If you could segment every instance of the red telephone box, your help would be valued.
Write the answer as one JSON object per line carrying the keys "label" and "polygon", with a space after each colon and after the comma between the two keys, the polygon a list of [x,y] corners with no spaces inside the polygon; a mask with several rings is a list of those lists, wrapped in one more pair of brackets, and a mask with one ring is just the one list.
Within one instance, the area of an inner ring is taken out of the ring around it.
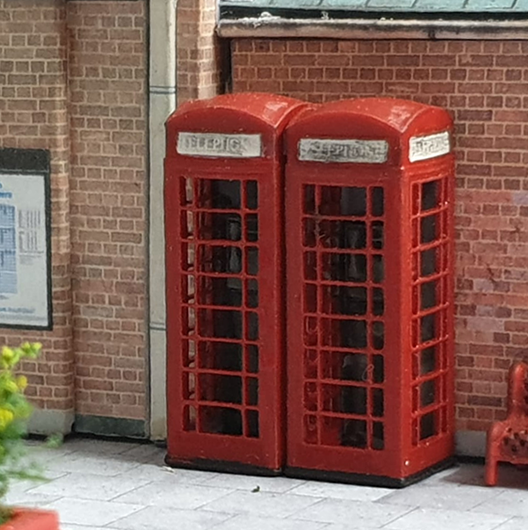
{"label": "red telephone box", "polygon": [[454,156],[452,152],[452,121],[444,110],[408,101],[375,98],[336,102],[303,113],[291,122],[286,131],[287,154],[286,185],[288,435],[287,440],[287,471],[288,475],[400,487],[447,464],[454,450],[453,352],[454,348],[453,223]]}
{"label": "red telephone box", "polygon": [[284,326],[282,277],[283,243],[282,227],[283,173],[282,134],[286,123],[305,105],[296,100],[268,94],[236,94],[187,103],[179,108],[167,121],[167,149],[165,163],[166,263],[167,284],[168,396],[168,464],[174,466],[276,474],[283,465],[284,423],[283,382]]}

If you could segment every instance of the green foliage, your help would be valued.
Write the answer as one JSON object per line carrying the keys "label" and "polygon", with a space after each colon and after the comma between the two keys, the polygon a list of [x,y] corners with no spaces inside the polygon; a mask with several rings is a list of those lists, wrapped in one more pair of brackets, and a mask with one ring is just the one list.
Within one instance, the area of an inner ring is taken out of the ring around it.
{"label": "green foliage", "polygon": [[52,449],[56,449],[62,446],[62,445],[64,441],[64,437],[62,434],[58,433],[56,434],[50,435],[46,440],[46,445],[45,443],[46,448]]}
{"label": "green foliage", "polygon": [[[32,408],[24,394],[28,382],[24,375],[16,376],[15,371],[20,361],[24,359],[35,359],[39,354],[42,346],[37,343],[25,343],[16,348],[3,347],[0,356],[0,502],[5,497],[12,479],[33,480],[43,480],[42,476],[28,460],[24,440],[27,433],[27,421],[31,414]],[[0,506],[0,524],[9,519],[11,514],[8,508]]]}

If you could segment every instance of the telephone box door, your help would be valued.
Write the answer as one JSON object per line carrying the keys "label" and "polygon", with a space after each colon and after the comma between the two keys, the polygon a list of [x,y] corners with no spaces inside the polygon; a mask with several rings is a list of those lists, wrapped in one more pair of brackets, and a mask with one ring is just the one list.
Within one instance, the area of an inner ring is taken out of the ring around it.
{"label": "telephone box door", "polygon": [[[303,113],[290,123],[286,135],[288,162],[286,172],[287,341],[288,414],[287,471],[290,475],[397,486],[410,481],[424,471],[444,464],[453,451],[452,328],[452,202],[453,158],[450,145],[451,121],[443,110],[407,101],[372,99],[331,103]],[[412,147],[418,141],[434,144],[424,158],[412,161]],[[431,209],[427,212],[418,211],[420,200]],[[419,363],[429,355],[429,369]],[[429,266],[432,277],[425,278]]]}
{"label": "telephone box door", "polygon": [[282,208],[283,186],[282,132],[286,122],[303,106],[299,101],[274,95],[239,94],[188,103],[176,111],[167,121],[167,146],[165,187],[168,355],[168,463],[175,466],[264,473],[277,473],[283,465],[284,418],[283,371],[284,317],[282,309]]}

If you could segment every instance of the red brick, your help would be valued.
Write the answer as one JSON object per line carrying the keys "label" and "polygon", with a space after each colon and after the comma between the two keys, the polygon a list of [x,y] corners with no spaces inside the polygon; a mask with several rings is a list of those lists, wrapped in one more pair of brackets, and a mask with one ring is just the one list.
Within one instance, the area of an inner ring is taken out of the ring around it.
{"label": "red brick", "polygon": [[[317,81],[314,89],[301,95],[307,100],[318,101],[349,97],[364,97],[373,95],[402,97],[446,106],[455,113],[457,152],[457,298],[458,302],[457,339],[457,401],[466,405],[471,397],[473,406],[457,406],[458,428],[485,429],[491,420],[501,416],[506,387],[506,373],[512,359],[521,354],[528,341],[528,312],[523,308],[528,307],[525,271],[528,266],[528,239],[523,221],[528,215],[528,205],[524,196],[528,189],[525,175],[528,158],[526,151],[528,92],[528,44],[521,41],[335,41],[334,51],[324,51],[326,64],[318,50],[321,41],[290,41],[286,39],[269,55],[275,57],[275,64],[280,64],[287,49],[303,55],[301,61],[309,62],[307,79]],[[282,84],[282,93],[297,96],[296,88],[276,66],[271,65],[273,79]],[[234,91],[259,89],[259,78],[242,84],[234,73]],[[233,60],[236,65],[241,41],[234,39]],[[334,67],[315,70],[311,63],[329,66],[329,55]],[[247,68],[253,66],[252,55],[245,55]],[[475,329],[466,329],[468,317]],[[491,322],[496,330],[489,330]]]}

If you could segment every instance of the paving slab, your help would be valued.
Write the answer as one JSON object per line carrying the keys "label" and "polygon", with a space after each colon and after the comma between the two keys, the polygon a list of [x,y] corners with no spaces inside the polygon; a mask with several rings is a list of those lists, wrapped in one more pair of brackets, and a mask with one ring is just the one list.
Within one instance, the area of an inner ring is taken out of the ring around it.
{"label": "paving slab", "polygon": [[400,490],[293,479],[282,477],[272,478],[170,468],[164,464],[165,450],[154,445],[78,439],[66,442],[55,452],[45,449],[38,461],[46,467],[49,481],[45,483],[21,482],[15,483],[7,498],[9,504],[41,507],[58,511],[62,530],[282,530],[360,530],[364,529],[407,530],[526,530],[528,526],[528,472],[506,465],[500,467],[499,484],[492,488],[484,487],[484,466],[480,464],[463,464],[441,472],[421,482]]}

